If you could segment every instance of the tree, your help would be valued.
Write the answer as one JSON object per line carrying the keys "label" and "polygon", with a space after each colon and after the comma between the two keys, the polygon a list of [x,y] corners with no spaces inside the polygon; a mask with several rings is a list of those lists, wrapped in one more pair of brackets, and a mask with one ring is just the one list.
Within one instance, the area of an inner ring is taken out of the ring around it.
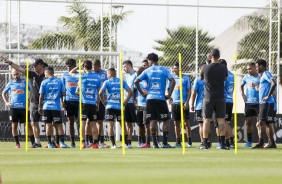
{"label": "tree", "polygon": [[[178,53],[182,53],[183,65],[183,71],[186,72],[191,71],[195,71],[196,53],[196,28],[182,26],[175,30],[168,29],[166,30],[168,35],[165,39],[156,40],[159,46],[155,47],[156,50],[163,52],[163,56],[159,58],[161,64],[167,66],[172,66],[178,59]],[[207,44],[215,38],[208,36],[208,32],[203,32],[202,30],[198,30],[199,40],[199,53],[201,53],[198,58],[199,64],[206,60],[206,54],[213,48]]]}
{"label": "tree", "polygon": [[[29,48],[36,49],[53,49],[60,50],[58,49],[79,50],[83,50],[87,51],[90,50],[94,51],[101,50],[101,19],[99,18],[97,19],[98,21],[91,17],[89,9],[82,3],[76,0],[72,4],[68,6],[68,13],[73,16],[68,17],[66,16],[62,16],[58,19],[58,23],[64,28],[61,32],[54,32],[48,33],[37,39],[32,42],[29,46]],[[103,41],[103,47],[108,48],[110,45],[111,38],[109,38],[110,24],[110,19],[107,15],[107,17],[103,17]],[[126,18],[131,12],[125,12],[119,15],[112,15],[112,21],[116,24],[112,24],[112,28]],[[112,44],[114,49],[116,49],[116,45]]]}

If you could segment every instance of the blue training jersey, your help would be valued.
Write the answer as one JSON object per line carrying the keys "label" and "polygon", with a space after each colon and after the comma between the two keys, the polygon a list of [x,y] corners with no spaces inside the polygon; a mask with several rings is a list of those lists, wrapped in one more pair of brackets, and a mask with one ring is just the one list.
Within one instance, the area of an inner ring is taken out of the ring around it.
{"label": "blue training jersey", "polygon": [[241,85],[245,85],[245,91],[246,99],[246,103],[251,104],[258,104],[259,102],[259,90],[260,78],[259,74],[258,74],[254,76],[248,74],[243,77]]}
{"label": "blue training jersey", "polygon": [[[105,91],[107,91],[107,98],[106,109],[115,109],[120,110],[121,108],[120,88],[120,79],[118,78],[113,78],[106,80],[103,84],[103,85],[101,89]],[[130,89],[126,82],[124,80],[123,82],[123,88],[126,90]]]}
{"label": "blue training jersey", "polygon": [[[134,71],[131,73],[126,75],[126,82],[128,86],[129,86],[132,91],[133,92],[134,92],[134,88],[135,88],[134,82],[137,76],[136,71]],[[134,103],[133,98],[134,95],[132,95],[128,103]],[[124,94],[127,95],[127,93]]]}
{"label": "blue training jersey", "polygon": [[262,104],[267,102],[270,103],[274,103],[274,100],[272,96],[271,95],[267,101],[263,101],[263,98],[267,96],[269,93],[271,85],[271,80],[273,80],[273,78],[270,72],[269,71],[265,71],[261,77],[260,79],[259,94],[259,103]]}
{"label": "blue training jersey", "polygon": [[12,103],[11,108],[18,108],[22,109],[26,108],[26,81],[25,79],[21,79],[18,81],[12,81],[8,83],[5,87],[3,91],[4,93],[8,93],[10,91],[11,100],[10,102]]}
{"label": "blue training jersey", "polygon": [[150,99],[161,100],[165,100],[166,78],[167,79],[171,79],[172,77],[171,73],[169,71],[166,67],[157,65],[154,65],[144,70],[141,75],[137,77],[140,81],[145,80],[147,81],[148,85],[148,89],[147,100]]}
{"label": "blue training jersey", "polygon": [[42,81],[39,93],[44,95],[43,108],[43,110],[61,110],[61,105],[60,100],[62,92],[65,92],[65,88],[61,79],[54,77],[50,78],[49,78]]}
{"label": "blue training jersey", "polygon": [[233,103],[233,99],[234,83],[234,74],[232,72],[228,71],[228,75],[226,80],[224,84],[224,96],[227,104],[228,103]]}
{"label": "blue training jersey", "polygon": [[66,92],[66,95],[65,100],[68,101],[74,101],[78,102],[79,100],[79,96],[75,93],[76,91],[76,89],[78,85],[78,78],[73,76],[68,73],[70,72],[67,72],[63,74],[62,78],[63,84],[65,88]]}
{"label": "blue training jersey", "polygon": [[[179,76],[175,75],[173,75],[173,77],[175,80],[175,86],[172,95],[172,103],[175,104],[180,104],[180,80]],[[182,91],[183,99],[183,103],[185,103],[189,95],[187,90],[191,89],[190,79],[189,76],[182,75]],[[168,87],[169,89],[171,84],[169,81],[168,83]]]}
{"label": "blue training jersey", "polygon": [[[100,77],[101,85],[102,86],[104,82],[104,81],[108,80],[107,76],[107,72],[104,70],[100,70],[102,71],[96,72],[94,70],[94,73],[98,75]],[[104,96],[106,96],[106,94],[104,91]]]}
{"label": "blue training jersey", "polygon": [[[140,106],[145,107],[146,105],[146,97],[143,97],[138,90],[137,99],[137,106]],[[141,90],[146,91],[147,94],[147,88],[148,86],[146,81],[144,81],[146,80],[142,81],[139,83],[140,85]]]}
{"label": "blue training jersey", "polygon": [[197,76],[194,81],[192,88],[193,90],[197,91],[197,94],[195,104],[195,110],[201,110],[202,108],[202,102],[204,95],[204,80],[201,80],[199,76]]}
{"label": "blue training jersey", "polygon": [[[93,72],[91,71],[87,73],[83,73],[81,76],[81,85],[82,103],[85,104],[89,104],[96,105],[97,101],[98,94],[99,90],[101,87],[101,82],[100,77],[96,74]],[[75,77],[79,78],[79,74],[75,74]]]}

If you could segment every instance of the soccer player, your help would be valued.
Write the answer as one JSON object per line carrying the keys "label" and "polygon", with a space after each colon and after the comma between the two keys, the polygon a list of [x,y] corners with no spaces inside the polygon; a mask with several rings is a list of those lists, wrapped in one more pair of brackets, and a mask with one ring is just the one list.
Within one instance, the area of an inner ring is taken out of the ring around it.
{"label": "soccer player", "polygon": [[[106,109],[106,116],[105,120],[108,121],[109,128],[109,132],[108,132],[112,145],[111,149],[116,149],[116,145],[114,135],[114,123],[115,119],[120,122],[121,120],[121,103],[125,105],[127,104],[130,99],[132,95],[132,91],[125,81],[121,81],[123,82],[123,87],[127,92],[128,94],[123,102],[121,102],[120,94],[120,79],[116,77],[116,70],[113,68],[109,68],[107,71],[107,75],[108,79],[104,82],[102,87],[99,92],[99,96],[103,104],[105,105]],[[106,101],[103,97],[105,92],[107,93],[107,99]],[[125,138],[125,148],[127,148],[127,142]]]}
{"label": "soccer player", "polygon": [[[10,119],[12,123],[12,134],[14,138],[16,143],[16,147],[14,148],[20,148],[20,146],[18,134],[18,123],[25,123],[25,122],[26,118],[26,83],[25,79],[20,78],[21,74],[17,71],[13,69],[12,72],[12,76],[13,80],[8,83],[4,89],[2,93],[2,97],[4,101],[6,106],[10,107]],[[35,140],[34,139],[33,132],[30,123],[31,122],[26,122],[27,123],[28,123],[28,132],[30,140],[33,146]],[[9,101],[8,92],[10,92],[11,101]]]}
{"label": "soccer player", "polygon": [[[174,122],[175,129],[176,141],[175,147],[182,147],[181,142],[181,138],[180,136],[181,130],[180,126],[181,122],[181,118],[180,97],[180,85],[179,68],[179,64],[178,62],[174,64],[173,69],[174,73],[173,77],[176,83],[174,89],[173,88],[172,99],[171,97],[172,102],[171,107],[172,119]],[[191,132],[191,130],[189,118],[190,118],[189,113],[189,102],[191,94],[191,88],[190,79],[188,76],[182,75],[182,84],[183,104],[183,109],[185,125],[186,130],[187,142],[188,147],[192,147]],[[168,84],[168,92],[170,89],[170,81]]]}
{"label": "soccer player", "polygon": [[[99,148],[98,142],[98,136],[97,121],[97,108],[99,108],[100,99],[98,96],[98,92],[100,89],[101,85],[101,81],[99,76],[92,71],[92,62],[89,60],[85,60],[83,63],[83,68],[84,72],[81,76],[81,87],[79,87],[79,90],[81,90],[82,96],[82,137],[83,135],[82,142],[82,148],[86,148],[85,137],[87,133],[87,127],[86,120],[88,120],[88,125],[90,125],[92,132],[91,132],[94,140],[92,145],[89,146],[95,149]],[[79,73],[76,72],[78,68],[78,66],[69,71],[70,75],[74,76],[79,79]]]}
{"label": "soccer player", "polygon": [[[231,148],[235,148],[234,143],[234,137],[232,132],[232,128],[230,127],[230,123],[232,118],[233,102],[234,81],[234,74],[228,70],[228,75],[226,80],[224,84],[224,93],[226,104],[226,112],[225,119],[226,125],[225,123],[226,129],[226,147]],[[220,58],[219,63],[222,64],[227,67],[227,63],[226,60]],[[229,141],[230,139],[230,143]],[[221,147],[220,145],[219,147]]]}
{"label": "soccer player", "polygon": [[[41,148],[42,146],[40,142],[40,134],[39,121],[41,116],[38,112],[39,95],[39,91],[41,84],[45,77],[44,70],[44,68],[48,66],[42,59],[36,59],[34,63],[32,64],[34,71],[29,71],[29,75],[30,91],[29,95],[30,109],[30,118],[32,123],[33,133],[34,131],[35,143],[32,147],[35,148]],[[11,61],[7,60],[4,60],[4,63],[8,64],[17,71],[26,75],[26,70]]]}
{"label": "soccer player", "polygon": [[61,109],[61,104],[63,104],[63,96],[65,96],[65,90],[63,85],[62,80],[54,76],[54,69],[51,67],[47,67],[44,72],[47,79],[43,81],[40,87],[39,94],[40,94],[39,98],[38,111],[42,116],[42,120],[45,122],[46,126],[46,135],[48,139],[48,148],[55,148],[55,146],[52,141],[51,138],[51,133],[53,130],[53,126],[58,130],[58,134],[60,138],[60,147],[63,148],[69,148],[64,142],[64,132],[62,124]]}
{"label": "soccer player", "polygon": [[[150,123],[146,117],[146,97],[142,96],[138,90],[137,97],[137,121],[139,128],[138,135],[138,139],[142,144],[141,143],[141,148],[150,148],[150,126],[149,122]],[[141,90],[143,90],[146,95],[147,91],[147,82],[144,80],[139,83],[140,85]],[[143,67],[139,67],[136,72],[138,77],[140,75],[141,75],[145,68]]]}
{"label": "soccer player", "polygon": [[[127,60],[122,63],[124,71],[127,73],[126,78],[127,85],[130,87],[133,93],[132,97],[130,99],[126,105],[125,108],[125,120],[126,124],[127,134],[125,137],[127,138],[128,148],[132,148],[131,142],[132,138],[133,130],[133,123],[136,122],[137,122],[136,111],[135,107],[134,102],[136,102],[136,89],[134,85],[134,81],[136,78],[137,77],[136,72],[133,68],[132,62],[129,60]],[[137,147],[141,147],[140,143]],[[139,139],[138,142],[140,141]]]}
{"label": "soccer player", "polygon": [[225,119],[226,104],[224,96],[224,82],[228,76],[228,72],[227,67],[219,63],[218,59],[220,58],[220,51],[217,49],[213,49],[211,52],[211,64],[204,65],[200,73],[201,79],[204,79],[204,88],[203,109],[202,107],[204,121],[203,126],[203,135],[204,145],[200,148],[204,150],[208,149],[208,137],[210,130],[210,124],[212,117],[214,111],[215,111],[218,124],[218,130],[221,140],[221,149],[225,150],[228,149],[225,145],[225,135],[226,131],[225,126]]}
{"label": "soccer player", "polygon": [[[167,139],[169,128],[169,118],[170,120],[168,108],[166,101],[166,99],[170,99],[175,85],[175,81],[168,69],[162,66],[158,65],[158,55],[154,53],[150,53],[147,57],[150,67],[144,71],[141,75],[136,78],[135,83],[137,89],[143,96],[147,96],[147,100],[146,105],[147,116],[150,121],[150,130],[153,140],[153,148],[159,148],[159,145],[157,143],[156,133],[157,129],[157,124],[158,120],[163,121],[163,143],[162,148],[173,148],[167,143]],[[141,89],[139,83],[144,80],[146,80],[148,84],[148,92],[146,93]],[[165,95],[166,83],[167,78],[171,83],[170,90],[167,95]]]}
{"label": "soccer player", "polygon": [[71,76],[69,73],[72,69],[76,67],[76,60],[72,59],[68,59],[65,63],[65,64],[67,67],[68,72],[65,72],[62,77],[63,84],[65,88],[66,92],[66,95],[64,100],[67,118],[68,120],[69,130],[71,141],[71,148],[75,148],[75,137],[74,122],[75,118],[78,118],[79,104],[79,97],[76,93],[77,84],[78,82],[78,78]]}
{"label": "soccer player", "polygon": [[[98,133],[98,137],[100,144],[98,145],[102,148],[108,148],[108,144],[107,146],[104,142],[104,135],[103,122],[105,118],[105,107],[101,100],[99,106],[97,113],[97,117]],[[98,75],[100,77],[101,85],[102,86],[104,82],[104,81],[108,80],[106,71],[101,68],[101,61],[98,59],[97,58],[94,62],[94,73]],[[103,98],[106,99],[106,94],[104,93],[105,95],[104,94]]]}
{"label": "soccer player", "polygon": [[[269,71],[267,71],[267,65],[266,61],[262,59],[258,59],[256,62],[256,67],[258,72],[261,76],[260,80],[259,95],[259,102],[260,106],[259,115],[259,121],[257,125],[259,137],[259,141],[258,142],[253,148],[277,148],[277,147],[274,140],[274,128],[273,124],[274,104],[274,100],[272,95],[274,91],[277,84],[276,83],[275,79],[274,79]],[[268,138],[268,143],[265,147],[264,144],[263,136],[265,132],[265,125]]]}
{"label": "soccer player", "polygon": [[146,58],[144,61],[143,59],[142,66],[145,68],[143,69],[147,69],[149,66],[148,60]]}
{"label": "soccer player", "polygon": [[[260,77],[256,70],[256,64],[254,62],[247,64],[247,68],[248,74],[243,77],[241,85],[241,91],[245,104],[245,116],[246,120],[245,121],[247,129],[247,141],[244,147],[252,147],[252,143],[253,139],[252,140],[253,128],[253,124],[254,118],[258,116],[259,110],[259,87]],[[256,118],[256,122],[258,122],[258,118]]]}

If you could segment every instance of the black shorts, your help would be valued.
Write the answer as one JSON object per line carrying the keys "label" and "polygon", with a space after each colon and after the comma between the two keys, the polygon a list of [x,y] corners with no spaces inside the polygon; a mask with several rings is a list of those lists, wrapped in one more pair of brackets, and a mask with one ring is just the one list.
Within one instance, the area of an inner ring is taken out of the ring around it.
{"label": "black shorts", "polygon": [[245,117],[249,117],[258,116],[259,112],[259,104],[251,104],[245,103]]}
{"label": "black shorts", "polygon": [[109,108],[111,109],[106,109],[106,113],[105,120],[108,121],[113,121],[117,120],[119,123],[121,120],[121,110],[115,109]]}
{"label": "black shorts", "polygon": [[56,124],[58,124],[62,123],[61,111],[55,110],[43,110],[42,122],[43,120],[46,123],[52,123],[52,122]]}
{"label": "black shorts", "polygon": [[30,118],[31,122],[39,122],[40,120],[41,115],[38,113],[38,104],[32,103],[30,103]]}
{"label": "black shorts", "polygon": [[105,108],[104,104],[100,101],[99,106],[99,110],[97,112],[97,120],[104,120],[105,118]]}
{"label": "black shorts", "polygon": [[[172,120],[176,121],[180,121],[181,119],[181,113],[180,104],[172,104],[171,106]],[[184,115],[184,119],[187,120],[189,120],[190,116],[189,115],[190,111],[189,113],[189,107],[187,110],[183,110]]]}
{"label": "black shorts", "polygon": [[195,120],[195,122],[198,123],[203,123],[202,110],[195,110],[195,116],[194,114]]}
{"label": "black shorts", "polygon": [[97,120],[96,105],[92,104],[82,104],[82,120],[85,121],[86,121],[87,118],[90,121],[95,121]]}
{"label": "black shorts", "polygon": [[78,118],[79,106],[79,102],[77,101],[65,101],[66,115],[68,117],[74,117]]}
{"label": "black shorts", "polygon": [[136,112],[135,107],[133,103],[128,103],[127,105],[126,103],[125,110],[125,122],[137,122]]}
{"label": "black shorts", "polygon": [[141,126],[145,124],[149,124],[149,121],[146,117],[146,107],[138,106],[137,109],[137,122],[138,126]]}
{"label": "black shorts", "polygon": [[203,101],[202,114],[203,118],[212,119],[213,115],[214,110],[215,112],[216,118],[225,118],[226,110],[226,104],[225,99],[205,99],[204,97]]}
{"label": "black shorts", "polygon": [[169,114],[169,112],[167,104],[165,100],[160,100],[151,99],[147,100],[146,104],[147,116],[146,116],[150,121],[152,120],[165,121],[170,119]]}
{"label": "black shorts", "polygon": [[260,110],[259,111],[259,120],[264,121],[267,123],[273,123],[274,121],[274,103],[269,103],[265,102],[267,103],[261,104],[259,106]]}
{"label": "black shorts", "polygon": [[233,103],[226,103],[226,111],[225,120],[230,122],[232,118]]}
{"label": "black shorts", "polygon": [[[26,121],[26,109],[18,108],[10,108],[9,115],[10,121],[14,122],[25,123]],[[30,121],[30,119],[27,120]]]}

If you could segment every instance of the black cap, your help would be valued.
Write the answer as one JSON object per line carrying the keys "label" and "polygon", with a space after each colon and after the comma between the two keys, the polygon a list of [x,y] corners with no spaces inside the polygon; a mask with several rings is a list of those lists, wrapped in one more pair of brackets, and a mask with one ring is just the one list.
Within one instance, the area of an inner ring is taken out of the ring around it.
{"label": "black cap", "polygon": [[210,55],[218,58],[220,57],[220,51],[217,49],[212,49],[212,52],[211,50]]}
{"label": "black cap", "polygon": [[154,53],[151,53],[147,55],[149,56],[145,57],[149,60],[153,61],[154,62],[158,62],[158,55]]}
{"label": "black cap", "polygon": [[42,59],[35,59],[34,64],[33,62],[32,66],[35,66],[40,64],[44,66],[44,67],[48,67],[48,63],[47,65]]}

